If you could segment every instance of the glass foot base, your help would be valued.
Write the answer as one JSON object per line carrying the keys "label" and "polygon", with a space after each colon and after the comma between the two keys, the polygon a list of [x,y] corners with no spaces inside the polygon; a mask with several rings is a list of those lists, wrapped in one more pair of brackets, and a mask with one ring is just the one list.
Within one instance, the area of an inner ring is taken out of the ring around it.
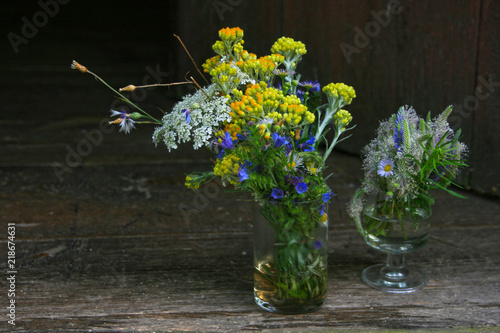
{"label": "glass foot base", "polygon": [[272,313],[288,315],[297,314],[302,314],[309,313],[315,311],[319,309],[323,306],[324,302],[324,297],[321,301],[311,302],[301,302],[299,301],[276,305],[261,299],[255,295],[255,302],[261,309]]}
{"label": "glass foot base", "polygon": [[422,289],[428,282],[428,278],[427,274],[419,270],[412,268],[408,268],[406,267],[402,269],[397,273],[385,271],[386,265],[384,264],[378,264],[368,267],[363,271],[362,276],[363,281],[369,286],[382,291],[396,293],[410,293]]}

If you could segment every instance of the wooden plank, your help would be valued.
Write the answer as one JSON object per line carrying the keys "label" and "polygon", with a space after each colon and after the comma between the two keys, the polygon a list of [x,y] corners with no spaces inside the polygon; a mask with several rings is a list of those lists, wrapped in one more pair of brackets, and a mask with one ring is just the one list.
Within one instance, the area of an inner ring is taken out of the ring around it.
{"label": "wooden plank", "polygon": [[498,111],[500,107],[500,56],[498,31],[500,30],[500,4],[496,1],[483,1],[482,8],[478,57],[478,65],[475,89],[464,100],[458,121],[465,123],[473,122],[474,126],[473,138],[474,140],[471,146],[470,160],[473,171],[471,175],[471,181],[474,188],[484,193],[498,196],[500,189],[500,176],[497,172],[500,168],[500,115]]}
{"label": "wooden plank", "polygon": [[[300,69],[319,79],[324,84],[331,82],[344,82],[355,87],[358,96],[348,108],[353,116],[353,124],[357,124],[353,137],[341,144],[338,148],[356,153],[373,138],[373,134],[380,121],[396,111],[402,105],[413,105],[420,115],[425,116],[429,110],[435,115],[445,109],[448,105],[461,103],[474,89],[477,39],[479,30],[480,2],[457,1],[437,2],[410,2],[373,0],[363,2],[354,7],[350,1],[309,2],[295,1],[287,2],[284,21],[283,33],[303,41],[309,50]],[[464,122],[462,126],[466,142],[472,144],[472,123]]]}
{"label": "wooden plank", "polygon": [[[369,249],[345,214],[345,205],[356,188],[358,175],[348,170],[360,170],[360,160],[351,156],[335,153],[330,163],[337,195],[330,210],[331,222],[329,250],[329,298],[324,308],[312,314],[297,316],[276,316],[259,311],[252,301],[252,235],[249,204],[235,204],[234,194],[220,192],[186,225],[176,210],[176,205],[192,198],[193,192],[183,189],[182,175],[186,168],[178,168],[174,165],[120,165],[121,175],[150,178],[142,185],[152,194],[149,199],[138,187],[123,191],[130,184],[121,177],[115,177],[114,168],[84,167],[64,183],[59,183],[47,176],[51,171],[44,167],[2,168],[2,179],[0,215],[9,217],[18,224],[16,254],[20,263],[18,278],[18,327],[27,330],[68,331],[91,330],[187,330],[196,331],[289,330],[343,328],[379,329],[384,328],[410,329],[414,328],[485,327],[499,325],[495,315],[498,311],[500,265],[496,244],[500,229],[500,206],[498,202],[472,195],[466,201],[438,192],[430,243],[424,249],[408,257],[407,262],[425,269],[431,278],[429,284],[422,292],[406,295],[384,294],[366,287],[359,278],[364,267],[384,260],[384,256]],[[7,235],[1,230],[2,243]]]}
{"label": "wooden plank", "polygon": [[401,329],[422,328],[475,327],[479,328],[497,325],[499,273],[499,259],[488,254],[496,244],[496,239],[483,237],[489,233],[498,233],[498,226],[487,228],[456,228],[442,231],[439,235],[458,243],[467,235],[469,242],[482,245],[473,247],[455,247],[432,240],[425,249],[408,257],[408,262],[425,269],[430,276],[429,285],[420,292],[404,295],[381,293],[365,286],[360,280],[359,274],[364,267],[383,260],[383,256],[367,249],[360,237],[352,230],[331,233],[331,254],[329,262],[329,298],[324,308],[315,313],[297,316],[278,316],[258,311],[252,300],[251,264],[251,232],[238,234],[221,232],[196,236],[182,235],[131,236],[18,241],[19,254],[22,264],[19,270],[18,327],[31,330],[60,330],[103,329],[152,330],[156,329],[223,332],[256,329],[299,329],[307,327],[316,330],[335,327],[354,328],[386,328]]}

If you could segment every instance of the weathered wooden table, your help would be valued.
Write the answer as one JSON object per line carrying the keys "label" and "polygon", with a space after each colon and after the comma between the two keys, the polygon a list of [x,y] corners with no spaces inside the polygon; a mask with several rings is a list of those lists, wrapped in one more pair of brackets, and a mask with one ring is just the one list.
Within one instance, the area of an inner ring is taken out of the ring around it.
{"label": "weathered wooden table", "polygon": [[[107,116],[98,105],[110,97],[105,93],[97,96],[80,86],[65,87],[69,73],[51,79],[58,84],[47,99],[46,90],[31,82],[29,93],[2,106],[0,161],[0,224],[1,313],[0,330],[59,332],[154,331],[202,331],[225,332],[264,331],[334,331],[338,329],[441,329],[491,331],[500,325],[500,201],[464,192],[469,198],[465,201],[438,192],[430,241],[425,248],[407,258],[409,262],[424,269],[431,278],[426,289],[410,294],[390,294],[371,289],[362,283],[360,275],[364,267],[384,260],[384,256],[369,249],[346,215],[346,203],[359,184],[361,167],[359,158],[339,153],[332,155],[329,166],[334,175],[329,181],[336,194],[330,209],[329,279],[328,300],[321,310],[307,315],[287,316],[264,313],[253,304],[251,206],[246,196],[227,192],[215,182],[194,192],[184,187],[184,173],[211,168],[207,153],[187,149],[169,154],[162,147],[154,148],[150,141],[151,128],[141,128],[129,136],[99,127],[99,122]],[[9,223],[15,226],[15,250],[7,252]],[[18,90],[18,81],[3,83],[5,95]],[[15,267],[8,268],[8,255],[15,257]],[[8,323],[10,313],[15,313],[15,326]],[[7,308],[13,299],[16,311]],[[5,298],[11,288],[16,293]],[[89,114],[77,113],[86,108]],[[13,275],[15,282],[5,279]]]}

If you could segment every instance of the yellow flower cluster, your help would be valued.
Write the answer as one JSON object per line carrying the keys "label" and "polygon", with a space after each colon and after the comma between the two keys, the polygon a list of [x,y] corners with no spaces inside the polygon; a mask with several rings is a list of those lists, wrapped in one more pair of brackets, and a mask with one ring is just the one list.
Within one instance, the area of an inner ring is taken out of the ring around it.
{"label": "yellow flower cluster", "polygon": [[331,98],[340,99],[338,98],[343,98],[345,102],[345,106],[351,103],[352,99],[356,97],[356,94],[354,89],[350,86],[346,85],[343,83],[331,83],[323,87],[323,92],[327,95],[329,99]]}
{"label": "yellow flower cluster", "polygon": [[233,154],[229,154],[224,156],[222,160],[218,158],[214,170],[214,175],[219,176],[223,179],[229,180],[231,184],[237,184],[237,177],[240,167],[239,162],[239,158]]}
{"label": "yellow flower cluster", "polygon": [[220,30],[219,31],[219,38],[221,38],[221,40],[234,42],[243,38],[244,34],[243,30],[238,27],[232,28],[227,27]]}
{"label": "yellow flower cluster", "polygon": [[197,189],[200,187],[200,183],[197,178],[190,175],[189,174],[186,178],[185,186],[190,189]]}
{"label": "yellow flower cluster", "polygon": [[[273,123],[284,122],[288,124],[292,127],[296,126],[305,121],[309,123],[313,123],[315,119],[314,114],[309,111],[306,106],[302,104],[299,98],[293,95],[289,95],[285,96],[282,91],[272,87],[267,87],[266,83],[262,81],[257,85],[249,85],[244,94],[239,91],[233,91],[234,95],[238,99],[231,104],[232,111],[230,115],[232,116],[231,124],[236,125],[236,131],[241,129],[246,124],[250,121],[258,121],[265,118],[273,119]],[[231,128],[230,134],[235,136],[235,128]],[[262,133],[268,134],[267,125],[266,129],[262,128]]]}
{"label": "yellow flower cluster", "polygon": [[263,107],[262,105],[263,99],[261,91],[262,89],[260,85],[250,85],[247,89],[244,95],[241,96],[240,100],[234,101],[231,105],[232,112],[229,114],[233,117],[231,123],[238,125],[242,127],[250,121],[261,118],[263,113]]}
{"label": "yellow flower cluster", "polygon": [[245,61],[236,62],[240,69],[250,75],[254,79],[258,81],[267,81],[272,73],[272,71],[276,68],[277,64],[269,58],[265,57],[262,57],[258,59],[254,59],[250,58]]}
{"label": "yellow flower cluster", "polygon": [[262,57],[264,58],[271,61],[275,63],[276,67],[283,63],[284,59],[285,59],[283,55],[279,54],[273,54]]}
{"label": "yellow flower cluster", "polygon": [[240,59],[236,64],[236,65],[241,66],[243,61],[246,61],[250,59],[257,59],[257,55],[253,53],[251,53],[246,50],[242,50],[240,53]]}
{"label": "yellow flower cluster", "polygon": [[206,60],[204,64],[201,66],[204,68],[204,72],[210,72],[219,62],[221,57],[218,55],[215,56],[210,58]]}
{"label": "yellow flower cluster", "polygon": [[334,116],[334,121],[336,126],[341,128],[343,131],[347,125],[352,121],[352,117],[350,113],[347,111],[342,109],[338,111],[337,111]]}
{"label": "yellow flower cluster", "polygon": [[306,106],[302,104],[292,104],[284,103],[280,105],[280,109],[286,122],[291,125],[299,125],[305,116],[306,122],[310,123],[314,122],[315,117],[312,113],[308,111]]}
{"label": "yellow flower cluster", "polygon": [[275,42],[271,48],[271,52],[280,54],[286,57],[292,57],[295,55],[303,55],[307,53],[307,51],[304,43],[300,42],[288,37],[281,37]]}
{"label": "yellow flower cluster", "polygon": [[213,44],[212,48],[216,54],[220,55],[224,55],[225,53],[225,45],[223,41],[217,41]]}
{"label": "yellow flower cluster", "polygon": [[234,68],[228,63],[220,63],[210,70],[209,74],[221,84],[228,82],[230,77],[233,79],[234,83],[238,84],[239,82],[236,76],[237,70]]}
{"label": "yellow flower cluster", "polygon": [[221,40],[215,42],[212,47],[215,53],[221,56],[229,56],[231,60],[239,60],[240,55],[243,51],[243,45],[244,41],[242,39],[243,35],[243,30],[238,27],[233,28],[224,28],[219,31],[219,36]]}
{"label": "yellow flower cluster", "polygon": [[222,138],[223,137],[225,132],[228,132],[233,140],[234,140],[237,138],[237,134],[240,133],[241,133],[241,127],[237,124],[232,123],[229,123],[225,124],[224,130],[215,134],[220,138]]}

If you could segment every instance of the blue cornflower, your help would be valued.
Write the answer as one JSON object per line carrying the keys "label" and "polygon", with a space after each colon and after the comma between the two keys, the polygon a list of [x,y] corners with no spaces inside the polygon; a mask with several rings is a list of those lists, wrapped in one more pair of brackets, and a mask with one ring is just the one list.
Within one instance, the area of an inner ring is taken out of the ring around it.
{"label": "blue cornflower", "polygon": [[322,241],[316,240],[314,243],[314,247],[316,250],[320,250],[323,246],[323,245]]}
{"label": "blue cornflower", "polygon": [[225,155],[225,150],[223,148],[219,148],[221,149],[219,150],[217,155],[216,156],[217,159],[222,159]]}
{"label": "blue cornflower", "polygon": [[325,203],[329,201],[332,195],[334,195],[334,193],[330,191],[331,192],[326,193],[322,195],[322,199]]}
{"label": "blue cornflower", "polygon": [[308,189],[308,185],[304,182],[302,182],[298,183],[295,187],[296,191],[300,194],[301,194],[305,193]]}
{"label": "blue cornflower", "polygon": [[303,143],[298,145],[298,148],[301,149],[306,152],[310,152],[315,151],[315,144],[316,140],[314,136],[311,136],[307,141]]}
{"label": "blue cornflower", "polygon": [[122,109],[121,111],[111,110],[110,110],[112,118],[114,116],[118,116],[118,118],[113,121],[110,122],[110,124],[119,124],[120,126],[120,131],[124,131],[126,134],[130,133],[131,129],[135,128],[134,124],[134,120],[130,118],[130,116],[126,111]]}
{"label": "blue cornflower", "polygon": [[279,199],[283,197],[284,195],[284,193],[282,189],[274,188],[273,189],[271,195],[271,197],[275,199]]}
{"label": "blue cornflower", "polygon": [[384,159],[379,162],[377,174],[382,177],[386,177],[394,175],[392,170],[394,167],[394,163],[392,160],[388,159]]}
{"label": "blue cornflower", "polygon": [[188,123],[189,124],[191,120],[191,118],[190,114],[191,110],[189,109],[185,109],[181,110],[182,113],[186,113],[185,114],[186,119],[185,117],[186,123]]}
{"label": "blue cornflower", "polygon": [[248,169],[244,166],[240,168],[238,174],[240,183],[241,182],[243,182],[243,181],[248,179],[249,177]]}
{"label": "blue cornflower", "polygon": [[278,148],[289,143],[288,139],[286,137],[278,135],[275,131],[271,136],[274,142],[274,148]]}
{"label": "blue cornflower", "polygon": [[297,90],[295,95],[302,101],[300,102],[304,102],[304,96],[306,92],[307,91],[305,91],[301,89],[297,89]]}
{"label": "blue cornflower", "polygon": [[233,145],[234,141],[231,137],[228,131],[226,131],[225,136],[222,140],[221,145],[224,149],[234,149],[234,147]]}

